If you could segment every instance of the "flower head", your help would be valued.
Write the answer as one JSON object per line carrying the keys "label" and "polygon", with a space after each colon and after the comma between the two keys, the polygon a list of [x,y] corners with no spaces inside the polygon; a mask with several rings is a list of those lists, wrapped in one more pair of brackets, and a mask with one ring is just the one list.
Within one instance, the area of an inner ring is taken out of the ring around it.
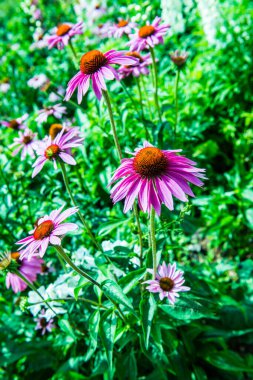
{"label": "flower head", "polygon": [[31,87],[35,89],[42,88],[46,85],[50,83],[50,82],[46,75],[42,73],[43,74],[40,74],[36,75],[29,80],[28,81],[27,83],[29,87]]}
{"label": "flower head", "polygon": [[187,195],[194,197],[193,193],[187,182],[193,183],[197,186],[202,186],[203,182],[198,178],[204,178],[204,169],[195,168],[196,163],[183,156],[177,155],[180,150],[161,150],[153,146],[146,141],[142,147],[136,149],[132,158],[123,159],[120,166],[116,171],[112,178],[110,184],[121,179],[111,190],[111,197],[115,203],[125,198],[124,213],[131,209],[136,198],[138,198],[139,207],[145,212],[150,212],[152,205],[158,215],[160,215],[161,209],[162,202],[171,210],[173,210],[173,200],[172,195],[182,201],[187,202]]}
{"label": "flower head", "polygon": [[69,100],[73,94],[76,88],[78,88],[78,97],[77,95],[78,103],[80,104],[84,95],[85,95],[88,90],[91,79],[94,92],[97,98],[100,100],[102,96],[102,90],[106,90],[106,86],[104,78],[109,79],[119,79],[118,73],[116,71],[110,64],[120,64],[128,65],[135,64],[137,60],[136,58],[125,55],[125,52],[115,51],[117,50],[111,50],[105,53],[98,50],[92,50],[83,55],[80,62],[80,71],[69,81],[68,86],[66,91],[65,100]]}
{"label": "flower head", "polygon": [[38,111],[38,116],[36,119],[37,122],[41,123],[46,122],[49,116],[52,115],[56,118],[60,119],[62,116],[62,115],[66,113],[66,107],[63,106],[62,107],[60,103],[53,106],[46,107],[41,110]]}
{"label": "flower head", "polygon": [[24,132],[19,131],[19,137],[15,138],[14,139],[14,143],[10,146],[13,147],[17,147],[13,152],[12,154],[13,156],[17,155],[21,150],[21,160],[24,160],[27,155],[28,155],[33,158],[35,157],[34,152],[36,150],[38,142],[35,140],[37,134],[33,133],[30,129],[25,129]]}
{"label": "flower head", "polygon": [[1,120],[0,123],[5,126],[14,130],[18,130],[26,128],[24,124],[23,123],[28,117],[29,115],[27,113],[22,116],[16,119],[11,119],[13,120],[7,121]]}
{"label": "flower head", "polygon": [[159,25],[161,21],[161,18],[157,17],[156,17],[152,23],[152,24],[147,23],[147,24],[143,26],[138,30],[137,30],[135,34],[130,34],[130,42],[127,44],[130,46],[130,50],[133,51],[140,51],[146,48],[152,47],[152,49],[155,45],[162,44],[163,44],[163,37],[166,33],[170,26],[166,24]]}
{"label": "flower head", "polygon": [[150,53],[142,56],[137,52],[130,52],[126,54],[126,55],[134,57],[138,59],[138,63],[137,61],[134,65],[128,66],[122,65],[118,70],[120,76],[120,80],[131,75],[135,77],[139,77],[141,75],[148,75],[150,70],[146,67],[152,63],[152,59],[150,57]]}
{"label": "flower head", "polygon": [[[32,257],[29,261],[26,257],[21,262],[20,257],[23,252],[12,252],[11,255],[11,259],[16,261],[17,265],[17,270],[31,283],[35,282],[38,274],[42,272],[42,265],[44,261],[41,259],[36,257]],[[18,275],[14,273],[8,272],[6,279],[6,287],[9,288],[11,287],[15,293],[24,291],[27,287],[27,285]]]}
{"label": "flower head", "polygon": [[77,224],[71,223],[62,223],[65,219],[72,215],[76,213],[78,209],[75,207],[70,208],[61,213],[63,206],[58,209],[51,212],[50,214],[38,219],[35,225],[35,228],[29,232],[30,236],[20,240],[15,244],[21,245],[20,250],[22,250],[20,258],[26,257],[30,258],[36,255],[37,251],[41,257],[43,257],[49,244],[58,246],[61,245],[61,239],[65,234],[78,228]]}
{"label": "flower head", "polygon": [[117,23],[113,25],[108,28],[108,35],[109,37],[120,38],[124,35],[123,34],[129,35],[131,32],[134,27],[135,29],[136,24],[130,21],[125,20],[121,19]]}
{"label": "flower head", "polygon": [[185,63],[187,59],[189,54],[188,53],[184,51],[180,52],[181,51],[177,50],[169,55],[174,64],[179,67],[182,67]]}
{"label": "flower head", "polygon": [[[176,302],[176,297],[179,297],[179,292],[185,292],[190,290],[190,288],[182,285],[185,281],[183,276],[184,272],[176,269],[176,263],[167,265],[164,261],[163,264],[158,266],[157,274],[154,280],[150,280],[143,282],[148,284],[148,287],[146,289],[153,293],[158,293],[161,300],[167,297],[170,303],[173,304]],[[148,272],[153,273],[152,268]]]}
{"label": "flower head", "polygon": [[10,84],[10,80],[7,78],[2,78],[4,79],[0,80],[0,92],[4,93],[8,92],[11,86]]}
{"label": "flower head", "polygon": [[76,162],[70,153],[70,148],[80,147],[83,140],[83,138],[80,138],[78,128],[71,128],[68,132],[64,134],[66,128],[62,128],[60,134],[59,132],[53,140],[50,135],[46,140],[41,142],[36,151],[39,156],[33,165],[34,169],[32,176],[33,179],[42,169],[44,165],[47,161],[52,161],[56,169],[57,167],[57,161],[61,160],[62,161],[70,165],[76,165]]}
{"label": "flower head", "polygon": [[63,49],[64,47],[68,45],[69,41],[74,35],[83,34],[83,22],[80,22],[76,24],[69,23],[65,23],[61,24],[53,30],[53,35],[51,36],[47,39],[48,46],[49,50],[56,46],[59,50]]}
{"label": "flower head", "polygon": [[54,327],[55,329],[54,321],[52,318],[48,320],[47,319],[45,315],[46,313],[45,309],[42,309],[40,314],[39,314],[38,318],[35,319],[35,322],[37,322],[35,329],[36,330],[41,330],[41,335],[43,335],[47,332],[51,332]]}

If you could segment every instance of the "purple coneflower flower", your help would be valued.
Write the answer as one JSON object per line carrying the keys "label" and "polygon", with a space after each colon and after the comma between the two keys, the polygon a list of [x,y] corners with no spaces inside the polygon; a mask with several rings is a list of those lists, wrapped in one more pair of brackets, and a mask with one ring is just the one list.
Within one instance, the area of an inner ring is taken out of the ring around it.
{"label": "purple coneflower flower", "polygon": [[161,209],[161,204],[164,203],[170,210],[174,209],[172,195],[182,201],[187,202],[187,195],[194,197],[193,193],[187,182],[193,183],[197,186],[202,186],[203,182],[198,178],[205,178],[203,174],[204,170],[195,167],[196,163],[183,156],[181,156],[174,153],[182,150],[161,150],[153,146],[147,142],[144,142],[144,147],[135,149],[132,158],[123,159],[120,166],[112,177],[111,184],[121,178],[124,178],[111,189],[111,196],[114,204],[119,201],[125,198],[124,211],[125,213],[132,208],[136,197],[138,198],[139,208],[145,212],[150,212],[152,205],[158,215],[160,215]]}
{"label": "purple coneflower flower", "polygon": [[80,22],[76,24],[68,23],[64,23],[53,29],[54,34],[47,39],[48,44],[48,48],[51,49],[55,46],[60,50],[64,48],[64,46],[68,45],[70,39],[75,35],[82,34],[83,32],[83,22]]}
{"label": "purple coneflower flower", "polygon": [[150,53],[144,56],[142,56],[137,52],[131,52],[126,54],[126,55],[134,57],[138,59],[138,63],[137,61],[134,65],[128,66],[122,65],[118,70],[120,76],[120,80],[131,75],[135,77],[139,77],[142,73],[142,75],[148,75],[150,70],[146,67],[151,64],[152,64],[152,60],[150,57]]}
{"label": "purple coneflower flower", "polygon": [[[38,274],[42,272],[42,265],[44,262],[43,260],[37,257],[33,257],[29,260],[25,257],[21,262],[20,257],[23,252],[12,252],[11,255],[11,259],[16,261],[17,265],[17,270],[31,283],[35,282]],[[17,275],[8,271],[6,278],[6,287],[9,288],[11,287],[15,293],[24,291],[27,287],[27,284]]]}
{"label": "purple coneflower flower", "polygon": [[45,309],[42,309],[40,314],[39,314],[38,318],[34,319],[37,323],[35,329],[36,330],[41,330],[41,335],[43,335],[47,332],[51,332],[54,327],[55,329],[54,320],[55,319],[51,319],[47,320],[45,316]]}
{"label": "purple coneflower flower", "polygon": [[62,128],[61,132],[56,134],[56,136],[53,140],[50,135],[46,141],[41,141],[38,147],[36,152],[39,156],[33,165],[34,169],[32,176],[33,179],[42,169],[46,161],[52,161],[56,170],[57,167],[57,161],[60,160],[70,165],[76,165],[76,162],[70,153],[70,148],[79,147],[83,141],[83,138],[80,138],[78,128],[71,128],[68,132],[64,134],[65,130],[66,129]]}
{"label": "purple coneflower flower", "polygon": [[63,106],[62,107],[60,103],[53,106],[46,107],[41,110],[38,111],[38,116],[36,119],[37,122],[41,123],[46,122],[49,116],[52,115],[56,118],[60,119],[62,116],[62,115],[66,113],[66,107]]}
{"label": "purple coneflower flower", "polygon": [[63,206],[58,209],[51,212],[50,214],[38,219],[33,230],[29,232],[30,236],[20,240],[15,244],[21,245],[21,258],[26,257],[30,260],[35,254],[39,253],[40,257],[43,257],[49,244],[57,246],[61,246],[61,238],[67,233],[74,230],[78,229],[78,225],[73,223],[62,223],[65,219],[77,212],[77,207],[73,207],[68,209],[61,213]]}
{"label": "purple coneflower flower", "polygon": [[136,27],[136,24],[132,22],[130,22],[126,20],[121,19],[119,22],[113,25],[108,28],[108,35],[109,37],[120,38],[124,35],[123,34],[129,35],[131,33],[132,29]]}
{"label": "purple coneflower flower", "polygon": [[16,119],[11,119],[13,120],[7,121],[1,120],[0,123],[5,126],[12,129],[17,130],[23,129],[27,127],[22,123],[28,118],[29,115],[27,113],[23,115],[23,116]]}
{"label": "purple coneflower flower", "polygon": [[119,79],[118,74],[114,68],[109,65],[113,64],[126,65],[136,64],[137,59],[133,57],[126,56],[124,52],[113,50],[111,50],[103,54],[103,53],[98,50],[92,50],[82,56],[80,63],[80,71],[69,81],[68,86],[66,91],[65,100],[69,100],[73,94],[76,88],[78,88],[78,97],[77,95],[78,103],[80,104],[84,95],[85,95],[88,90],[91,79],[94,92],[97,98],[100,100],[102,96],[102,90],[106,90],[106,86],[104,78],[109,79]]}
{"label": "purple coneflower flower", "polygon": [[[190,290],[190,288],[182,285],[185,281],[183,276],[184,272],[176,269],[176,263],[167,265],[164,261],[163,264],[158,266],[156,277],[154,280],[149,280],[142,283],[150,284],[146,289],[153,293],[158,293],[161,300],[167,297],[170,303],[173,304],[176,302],[176,297],[179,297],[179,292],[185,292]],[[151,273],[153,273],[152,269],[147,270]]]}
{"label": "purple coneflower flower", "polygon": [[19,137],[15,138],[14,139],[14,143],[10,145],[11,148],[17,146],[18,144],[18,147],[14,150],[12,154],[13,156],[17,155],[20,151],[21,149],[21,160],[24,160],[27,155],[28,155],[33,158],[35,157],[34,151],[36,150],[38,142],[35,139],[37,135],[30,130],[25,128],[24,132],[19,131]]}
{"label": "purple coneflower flower", "polygon": [[147,23],[147,25],[143,26],[138,30],[137,30],[135,34],[130,34],[130,42],[126,45],[129,45],[131,51],[140,51],[146,48],[152,47],[152,49],[155,45],[162,44],[163,44],[163,36],[166,34],[167,30],[171,27],[167,24],[163,24],[159,26],[161,19],[162,18],[156,17],[152,23],[152,24]]}
{"label": "purple coneflower flower", "polygon": [[32,88],[37,89],[42,87],[49,83],[49,80],[46,75],[42,73],[42,74],[35,75],[35,76],[28,80],[27,85]]}

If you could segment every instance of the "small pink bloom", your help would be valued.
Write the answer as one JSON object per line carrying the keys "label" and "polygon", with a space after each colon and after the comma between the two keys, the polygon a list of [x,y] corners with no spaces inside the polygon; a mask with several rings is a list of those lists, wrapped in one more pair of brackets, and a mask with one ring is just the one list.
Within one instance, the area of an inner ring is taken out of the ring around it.
{"label": "small pink bloom", "polygon": [[7,121],[1,120],[0,123],[5,126],[12,129],[17,130],[23,129],[26,128],[24,124],[23,123],[28,117],[29,115],[27,113],[23,115],[23,116],[16,119],[11,119],[13,120]]}
{"label": "small pink bloom", "polygon": [[129,65],[136,64],[137,59],[133,57],[126,56],[124,52],[113,50],[111,50],[103,54],[103,53],[98,50],[92,50],[82,56],[80,63],[80,71],[69,81],[68,86],[66,91],[65,100],[69,100],[72,96],[76,88],[78,88],[78,97],[77,95],[78,103],[80,104],[84,95],[85,95],[88,90],[91,79],[94,92],[97,98],[100,100],[102,96],[102,90],[107,90],[104,78],[109,79],[119,79],[118,73],[110,64]]}
{"label": "small pink bloom", "polygon": [[48,44],[48,48],[51,49],[56,46],[60,50],[64,48],[64,46],[68,45],[69,41],[74,35],[83,34],[83,22],[80,22],[76,24],[68,23],[64,23],[53,29],[53,35],[48,38],[47,40]]}
{"label": "small pink bloom", "polygon": [[[164,261],[163,264],[158,266],[156,277],[154,280],[150,280],[143,282],[149,285],[146,289],[153,293],[159,293],[160,300],[162,300],[166,297],[172,305],[176,302],[176,297],[179,297],[179,292],[185,292],[190,290],[190,288],[182,285],[185,281],[183,276],[184,272],[176,269],[176,263],[167,265]],[[153,273],[152,268],[148,272]]]}
{"label": "small pink bloom", "polygon": [[117,23],[108,28],[108,35],[109,37],[120,38],[124,35],[123,34],[129,35],[131,32],[136,26],[136,24],[130,21],[124,20],[122,19]]}
{"label": "small pink bloom", "polygon": [[40,314],[39,314],[38,318],[34,319],[37,323],[35,329],[36,330],[41,330],[41,335],[43,335],[47,332],[51,332],[54,327],[55,329],[54,321],[53,319],[47,320],[45,316],[45,311],[46,310],[42,309]]}
{"label": "small pink bloom", "polygon": [[[17,261],[18,266],[17,270],[31,283],[35,282],[38,274],[42,273],[42,264],[45,262],[41,259],[33,256],[29,261],[27,258],[23,258],[21,262],[20,257],[23,252],[17,253],[19,252],[15,252],[11,254],[12,259]],[[27,288],[27,284],[17,275],[8,271],[6,278],[6,284],[7,288],[12,288],[15,293],[23,291]]]}
{"label": "small pink bloom", "polygon": [[37,122],[41,123],[46,122],[49,116],[52,115],[56,118],[60,119],[62,116],[62,115],[66,113],[66,107],[63,106],[62,107],[60,103],[53,106],[46,107],[41,110],[38,111],[38,116],[36,119]]}
{"label": "small pink bloom", "polygon": [[13,151],[12,155],[14,156],[18,154],[21,150],[21,160],[24,160],[27,155],[33,158],[35,157],[34,151],[35,151],[37,147],[38,141],[35,140],[37,134],[35,134],[30,130],[25,128],[24,132],[19,131],[19,136],[18,138],[14,138],[14,143],[10,146],[11,148],[17,146],[19,146]]}
{"label": "small pink bloom", "polygon": [[42,74],[35,75],[35,76],[28,80],[27,85],[32,88],[37,89],[42,87],[49,83],[49,80],[46,75],[42,73]]}
{"label": "small pink bloom", "polygon": [[170,26],[166,24],[159,25],[161,21],[161,18],[157,17],[156,17],[152,23],[152,24],[147,23],[144,27],[143,25],[139,30],[137,30],[135,34],[130,34],[130,42],[126,45],[129,45],[131,51],[140,51],[147,48],[152,47],[152,49],[155,45],[162,44],[163,44],[163,37],[166,33]]}
{"label": "small pink bloom", "polygon": [[125,55],[132,56],[138,59],[137,63],[131,66],[128,66],[122,65],[118,70],[120,76],[120,80],[131,75],[135,77],[139,77],[141,75],[148,75],[150,70],[146,67],[151,64],[152,64],[152,60],[150,57],[150,53],[144,56],[142,56],[137,52],[130,52]]}
{"label": "small pink bloom", "polygon": [[47,161],[52,161],[54,165],[55,169],[57,169],[57,161],[60,160],[70,165],[76,165],[76,162],[70,153],[70,148],[73,148],[81,146],[84,138],[80,138],[78,128],[71,128],[68,132],[64,134],[65,130],[66,129],[62,128],[61,132],[57,134],[53,141],[50,135],[46,141],[41,141],[38,147],[36,152],[39,156],[33,165],[34,169],[32,176],[33,179],[42,169]]}
{"label": "small pink bloom", "polygon": [[48,215],[41,218],[37,221],[34,229],[29,232],[30,236],[20,240],[15,244],[21,245],[20,250],[22,250],[21,254],[21,258],[26,257],[30,260],[32,256],[33,258],[38,252],[41,258],[43,257],[49,244],[57,246],[61,246],[61,238],[67,233],[74,230],[78,229],[77,224],[71,223],[62,223],[65,219],[77,212],[77,207],[73,207],[68,209],[61,213],[63,206],[58,209],[53,211]]}
{"label": "small pink bloom", "polygon": [[121,161],[121,164],[113,176],[110,185],[116,181],[121,179],[111,190],[111,196],[114,204],[125,198],[124,211],[125,213],[132,208],[135,200],[137,198],[141,210],[150,213],[152,206],[158,215],[160,215],[162,202],[171,210],[174,209],[172,195],[185,203],[187,200],[186,194],[193,197],[195,196],[187,182],[193,183],[197,186],[202,186],[203,182],[198,178],[205,178],[203,174],[204,170],[195,167],[196,163],[183,156],[180,156],[175,153],[182,150],[161,150],[153,146],[146,141],[143,147],[135,149],[132,158],[126,158]]}

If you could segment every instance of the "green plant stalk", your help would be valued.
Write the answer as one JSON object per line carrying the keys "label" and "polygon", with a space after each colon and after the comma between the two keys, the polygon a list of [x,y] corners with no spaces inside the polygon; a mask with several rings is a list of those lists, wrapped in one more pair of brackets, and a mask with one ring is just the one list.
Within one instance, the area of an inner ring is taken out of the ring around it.
{"label": "green plant stalk", "polygon": [[118,139],[115,122],[114,120],[112,108],[110,98],[108,92],[104,90],[102,90],[103,96],[105,100],[107,107],[109,115],[111,125],[114,141],[120,160],[123,158],[122,153]]}
{"label": "green plant stalk", "polygon": [[177,70],[175,84],[174,96],[175,102],[175,115],[174,132],[174,138],[176,138],[177,129],[178,119],[178,90],[180,74],[180,69],[178,68]]}
{"label": "green plant stalk", "polygon": [[140,78],[137,77],[136,79],[137,85],[139,96],[139,102],[141,107],[142,121],[145,131],[146,135],[146,139],[149,140],[150,136],[147,128],[145,122],[144,110],[143,106],[143,102],[142,91],[140,82]]}
{"label": "green plant stalk", "polygon": [[156,245],[155,226],[155,210],[152,206],[151,208],[150,217],[150,240],[152,253],[153,263],[153,278],[154,280],[156,276],[157,264],[157,252]]}
{"label": "green plant stalk", "polygon": [[158,114],[159,117],[159,121],[162,122],[161,112],[159,104],[158,95],[158,75],[156,62],[154,49],[151,47],[150,46],[150,51],[152,59],[154,74],[154,88],[155,86],[154,93],[154,99]]}
{"label": "green plant stalk", "polygon": [[140,252],[140,267],[142,267],[143,263],[143,236],[140,223],[138,210],[137,205],[135,202],[133,208],[134,208],[134,212],[138,231],[139,240]]}
{"label": "green plant stalk", "polygon": [[71,37],[69,41],[69,46],[74,58],[73,60],[75,68],[79,67],[78,66],[78,64],[77,55],[71,40]]}

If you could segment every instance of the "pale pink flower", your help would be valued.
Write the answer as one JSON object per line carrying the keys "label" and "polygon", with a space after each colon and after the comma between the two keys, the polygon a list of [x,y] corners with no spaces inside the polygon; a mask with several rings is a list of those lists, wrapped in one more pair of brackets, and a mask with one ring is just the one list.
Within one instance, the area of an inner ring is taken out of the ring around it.
{"label": "pale pink flower", "polygon": [[14,138],[14,143],[10,145],[10,148],[16,147],[12,154],[14,156],[18,154],[21,150],[21,160],[24,160],[27,155],[33,158],[35,157],[34,151],[36,150],[38,142],[36,139],[37,134],[32,131],[29,129],[25,129],[23,132],[19,131],[19,136],[20,137]]}
{"label": "pale pink flower", "polygon": [[22,250],[20,258],[27,257],[29,260],[38,253],[40,257],[43,257],[48,247],[48,245],[59,246],[61,245],[61,239],[69,232],[74,231],[78,229],[78,225],[74,223],[62,223],[65,219],[74,214],[78,211],[77,207],[73,207],[68,209],[61,213],[63,206],[58,209],[51,212],[50,214],[38,219],[33,230],[28,233],[31,235],[15,243],[21,246],[19,250]]}
{"label": "pale pink flower", "polygon": [[43,335],[47,332],[51,332],[54,327],[55,329],[54,319],[51,319],[47,320],[45,314],[46,314],[45,309],[42,309],[40,314],[39,314],[38,318],[35,318],[34,321],[37,322],[35,329],[36,330],[41,330],[41,335]]}
{"label": "pale pink flower", "polygon": [[51,49],[56,46],[59,50],[65,48],[63,47],[68,45],[69,41],[74,35],[83,34],[83,22],[80,22],[76,24],[68,23],[64,23],[53,29],[53,35],[48,38],[47,40],[48,44],[48,48]]}
{"label": "pale pink flower", "polygon": [[136,26],[137,25],[133,22],[121,19],[118,23],[114,24],[108,28],[108,36],[111,37],[117,38],[121,38],[124,34],[129,35],[131,32]]}
{"label": "pale pink flower", "polygon": [[138,59],[138,63],[137,61],[134,65],[128,66],[122,65],[118,70],[120,76],[120,80],[131,75],[135,77],[139,77],[141,75],[148,75],[150,71],[147,67],[148,65],[152,64],[152,60],[150,57],[150,53],[147,54],[142,56],[137,52],[130,52],[125,55],[132,56]]}
{"label": "pale pink flower", "polygon": [[7,121],[1,120],[0,123],[5,126],[12,129],[17,130],[25,129],[27,127],[24,125],[24,121],[28,118],[29,114],[27,113],[23,115],[23,116],[16,119],[11,119],[13,120]]}
{"label": "pale pink flower", "polygon": [[33,88],[36,89],[40,88],[44,86],[49,83],[49,79],[47,77],[44,73],[36,75],[35,76],[28,80],[27,85],[28,83],[28,86]]}
{"label": "pale pink flower", "polygon": [[[148,290],[152,293],[159,293],[160,300],[162,300],[166,297],[172,305],[176,302],[176,298],[179,297],[179,292],[186,292],[190,290],[190,288],[182,285],[185,281],[183,276],[184,272],[176,269],[176,263],[167,265],[164,261],[163,264],[158,266],[157,273],[155,279],[142,282],[145,284],[148,284],[147,290]],[[153,270],[149,269],[148,271],[153,274]]]}
{"label": "pale pink flower", "polygon": [[46,122],[49,116],[51,115],[59,119],[63,116],[62,115],[66,113],[66,107],[62,106],[61,103],[60,103],[53,106],[44,107],[43,109],[38,111],[38,115],[36,119],[37,122],[41,123]]}

